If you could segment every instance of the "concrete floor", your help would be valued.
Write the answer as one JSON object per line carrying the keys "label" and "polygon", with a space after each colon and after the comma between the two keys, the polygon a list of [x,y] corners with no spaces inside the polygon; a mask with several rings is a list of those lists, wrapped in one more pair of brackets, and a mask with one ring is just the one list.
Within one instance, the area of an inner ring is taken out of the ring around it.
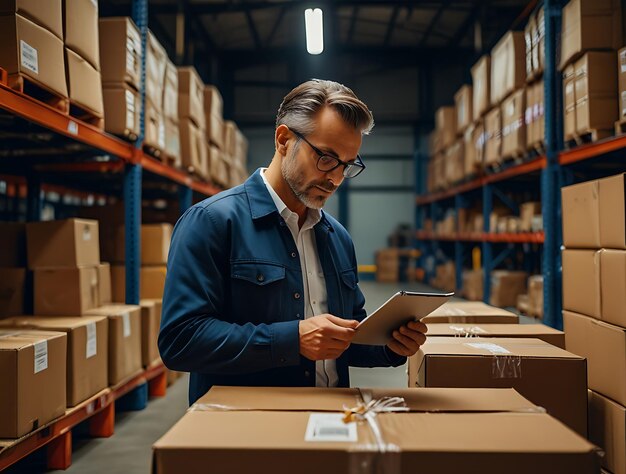
{"label": "concrete floor", "polygon": [[[115,435],[107,439],[92,439],[83,434],[84,430],[79,426],[73,433],[73,464],[67,471],[45,471],[45,448],[5,471],[8,474],[24,473],[63,472],[81,474],[109,474],[113,473],[136,474],[144,474],[149,472],[151,463],[151,446],[159,438],[184,414],[187,407],[187,377],[180,379],[168,389],[166,397],[150,401],[147,408],[141,411],[120,413],[116,414]],[[351,386],[370,387],[405,387],[407,382],[406,365],[396,368],[350,368]],[[427,291],[432,289],[419,283],[399,283],[387,284],[361,281],[361,287],[366,297],[366,309],[370,312],[376,309],[398,290]],[[532,322],[529,319],[522,322]]]}

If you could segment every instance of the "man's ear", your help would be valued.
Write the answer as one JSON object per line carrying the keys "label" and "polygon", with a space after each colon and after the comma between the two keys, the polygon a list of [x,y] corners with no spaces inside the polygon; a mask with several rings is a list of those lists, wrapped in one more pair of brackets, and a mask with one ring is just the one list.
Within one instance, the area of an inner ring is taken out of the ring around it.
{"label": "man's ear", "polygon": [[282,124],[276,128],[275,135],[275,148],[277,152],[281,155],[286,156],[287,152],[287,147],[290,139],[293,138],[293,134],[286,125]]}

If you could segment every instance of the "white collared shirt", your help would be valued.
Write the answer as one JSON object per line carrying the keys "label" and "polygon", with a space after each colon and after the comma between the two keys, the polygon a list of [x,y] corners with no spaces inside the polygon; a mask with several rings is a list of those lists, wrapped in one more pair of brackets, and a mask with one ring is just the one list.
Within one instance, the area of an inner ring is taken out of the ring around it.
{"label": "white collared shirt", "polygon": [[[301,229],[298,225],[298,214],[290,210],[274,190],[265,177],[265,167],[261,171],[261,177],[281,216],[284,220],[292,235],[298,251],[301,266],[304,295],[305,318],[327,313],[328,305],[325,278],[317,250],[315,235],[313,227],[321,220],[321,211],[316,209],[307,209],[307,217]],[[335,360],[316,361],[316,387],[336,387],[338,383],[338,377]]]}

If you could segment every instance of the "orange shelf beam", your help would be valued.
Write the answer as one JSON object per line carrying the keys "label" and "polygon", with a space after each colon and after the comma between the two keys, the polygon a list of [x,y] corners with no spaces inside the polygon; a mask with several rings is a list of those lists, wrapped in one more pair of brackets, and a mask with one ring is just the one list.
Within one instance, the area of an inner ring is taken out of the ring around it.
{"label": "orange shelf beam", "polygon": [[509,233],[464,233],[442,234],[438,235],[432,232],[422,231],[416,231],[416,238],[420,240],[455,241],[481,242],[504,243],[544,243],[544,232]]}
{"label": "orange shelf beam", "polygon": [[559,162],[561,165],[565,165],[593,158],[626,148],[626,135],[621,135],[623,136],[609,138],[592,143],[583,145],[561,152],[559,156]]}

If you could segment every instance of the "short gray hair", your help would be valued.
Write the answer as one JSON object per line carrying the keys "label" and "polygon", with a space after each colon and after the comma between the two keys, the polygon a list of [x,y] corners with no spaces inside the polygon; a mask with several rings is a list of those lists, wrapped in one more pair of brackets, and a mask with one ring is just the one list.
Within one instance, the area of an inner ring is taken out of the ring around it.
{"label": "short gray hair", "polygon": [[314,132],[314,116],[325,106],[330,106],[338,113],[345,122],[366,135],[370,133],[374,125],[373,115],[364,102],[360,101],[351,89],[337,82],[325,80],[313,79],[299,85],[285,96],[279,108],[276,120],[276,127],[283,124],[296,131],[305,135]]}

